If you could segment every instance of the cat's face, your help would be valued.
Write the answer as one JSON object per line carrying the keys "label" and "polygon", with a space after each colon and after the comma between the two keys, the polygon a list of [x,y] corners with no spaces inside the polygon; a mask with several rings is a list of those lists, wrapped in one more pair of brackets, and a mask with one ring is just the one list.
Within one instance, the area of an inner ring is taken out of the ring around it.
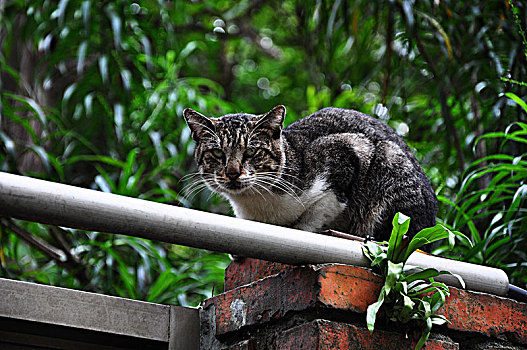
{"label": "cat's face", "polygon": [[195,157],[202,178],[212,191],[233,195],[266,193],[277,179],[283,164],[283,158],[281,138],[282,125],[285,114],[285,106],[277,106],[268,113],[261,115],[235,114],[225,116],[218,118],[209,118],[189,108],[184,110],[184,117],[196,142]]}

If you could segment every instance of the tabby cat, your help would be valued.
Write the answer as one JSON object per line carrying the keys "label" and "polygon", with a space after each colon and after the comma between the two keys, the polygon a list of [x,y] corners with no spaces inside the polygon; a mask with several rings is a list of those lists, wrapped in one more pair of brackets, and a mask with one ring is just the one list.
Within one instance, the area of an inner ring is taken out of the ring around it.
{"label": "tabby cat", "polygon": [[331,229],[365,237],[372,236],[377,240],[389,239],[392,217],[399,211],[412,218],[409,233],[413,235],[423,228],[434,226],[437,207],[437,199],[422,169],[406,143],[387,125],[369,116],[356,111],[336,108],[325,108],[284,128],[283,123],[286,111],[285,106],[279,105],[263,115],[241,114],[231,114],[216,118],[209,118],[189,108],[184,110],[184,117],[196,142],[195,157],[201,179],[211,190],[221,194],[228,199],[237,217],[315,232]]}

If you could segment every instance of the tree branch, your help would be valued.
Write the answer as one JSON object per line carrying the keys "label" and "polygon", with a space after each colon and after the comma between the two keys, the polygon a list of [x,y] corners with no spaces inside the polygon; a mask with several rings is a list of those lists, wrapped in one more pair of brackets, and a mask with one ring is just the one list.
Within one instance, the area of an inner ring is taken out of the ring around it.
{"label": "tree branch", "polygon": [[66,254],[61,250],[48,243],[47,242],[36,237],[29,232],[20,227],[14,223],[10,220],[4,218],[0,219],[0,224],[6,227],[27,243],[33,246],[41,251],[46,255],[52,259],[61,262],[65,262],[67,258]]}
{"label": "tree branch", "polygon": [[[6,227],[19,237],[30,245],[40,250],[44,254],[56,262],[60,266],[70,272],[78,281],[84,285],[86,290],[97,292],[98,290],[95,286],[91,285],[91,279],[84,265],[78,257],[72,254],[64,237],[56,239],[63,246],[64,250],[58,248],[41,239],[40,239],[16,224],[12,220],[5,218],[0,218],[0,224]],[[51,227],[50,231],[54,237],[58,237],[58,235],[62,235],[61,230],[57,227]]]}

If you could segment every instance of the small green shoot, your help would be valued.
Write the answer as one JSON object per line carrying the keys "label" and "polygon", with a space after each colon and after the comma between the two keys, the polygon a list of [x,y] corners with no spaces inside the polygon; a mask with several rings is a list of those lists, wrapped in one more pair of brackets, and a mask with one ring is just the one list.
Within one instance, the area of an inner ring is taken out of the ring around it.
{"label": "small green shoot", "polygon": [[421,349],[427,340],[434,324],[441,325],[448,321],[444,316],[436,314],[450,294],[448,287],[443,283],[434,281],[434,277],[444,274],[450,274],[449,272],[405,266],[407,260],[411,254],[424,245],[446,238],[452,246],[456,236],[462,235],[457,232],[453,232],[440,224],[420,231],[410,240],[406,235],[410,222],[410,218],[398,212],[392,221],[393,227],[392,234],[388,242],[377,243],[369,241],[363,244],[363,251],[365,255],[371,262],[371,267],[379,270],[385,278],[385,283],[376,302],[368,306],[366,317],[368,330],[372,333],[374,329],[376,318],[382,306],[383,313],[390,321],[404,323],[414,321],[422,327],[423,333],[416,345],[415,349]]}

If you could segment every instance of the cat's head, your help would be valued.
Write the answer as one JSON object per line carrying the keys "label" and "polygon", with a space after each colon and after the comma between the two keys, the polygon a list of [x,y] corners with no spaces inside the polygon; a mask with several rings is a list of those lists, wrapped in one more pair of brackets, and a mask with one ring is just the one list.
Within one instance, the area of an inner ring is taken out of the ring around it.
{"label": "cat's head", "polygon": [[229,195],[252,194],[269,191],[281,171],[284,160],[281,138],[282,127],[285,114],[285,106],[279,105],[267,113],[261,115],[241,114],[231,114],[216,118],[209,118],[189,108],[184,110],[183,115],[191,131],[192,137],[196,142],[195,157],[200,174],[207,185],[214,191]]}

